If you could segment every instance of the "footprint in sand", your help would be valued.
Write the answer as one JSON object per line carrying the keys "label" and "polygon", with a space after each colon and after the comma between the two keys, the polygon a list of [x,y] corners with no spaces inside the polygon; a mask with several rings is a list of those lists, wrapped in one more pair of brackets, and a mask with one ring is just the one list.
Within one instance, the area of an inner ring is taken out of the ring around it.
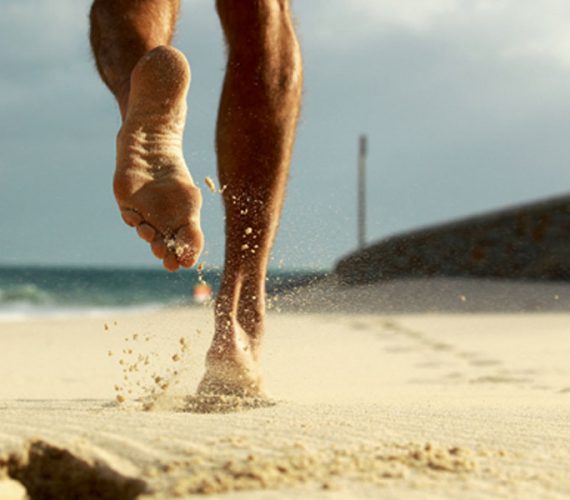
{"label": "footprint in sand", "polygon": [[525,384],[533,381],[528,378],[515,377],[507,375],[486,375],[488,376],[483,376],[472,379],[469,382],[473,384],[491,383],[492,384]]}
{"label": "footprint in sand", "polygon": [[359,321],[355,321],[349,324],[352,329],[359,330],[364,330],[369,329],[370,325],[369,325],[366,323]]}
{"label": "footprint in sand", "polygon": [[471,359],[479,358],[480,354],[476,352],[460,352],[456,355],[461,358],[470,360]]}
{"label": "footprint in sand", "polygon": [[436,351],[452,351],[453,349],[454,348],[450,345],[442,342],[426,341],[425,343],[431,348]]}
{"label": "footprint in sand", "polygon": [[473,359],[468,363],[473,366],[484,367],[493,366],[497,366],[502,364],[500,361],[491,359]]}
{"label": "footprint in sand", "polygon": [[417,352],[417,349],[413,348],[414,347],[396,346],[388,346],[384,348],[385,352],[399,354],[404,353]]}
{"label": "footprint in sand", "polygon": [[449,363],[444,363],[440,361],[426,361],[415,364],[416,367],[425,368],[435,368],[439,367],[444,366]]}

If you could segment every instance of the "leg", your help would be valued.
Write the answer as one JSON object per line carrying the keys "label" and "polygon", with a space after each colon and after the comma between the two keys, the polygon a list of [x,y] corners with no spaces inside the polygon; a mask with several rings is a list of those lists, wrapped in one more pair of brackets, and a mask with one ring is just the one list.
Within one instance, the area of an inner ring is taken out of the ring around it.
{"label": "leg", "polygon": [[213,343],[208,353],[206,374],[198,389],[203,392],[231,392],[241,394],[258,394],[262,392],[259,371],[260,344],[264,329],[265,303],[265,281],[270,251],[277,228],[284,197],[302,92],[302,67],[300,51],[291,20],[288,0],[217,0],[217,8],[228,46],[228,61],[218,117],[217,138],[218,167],[221,186],[227,186],[223,193],[226,216],[226,242],[223,280],[216,304],[216,327]]}
{"label": "leg", "polygon": [[189,173],[182,154],[182,138],[186,115],[186,97],[190,81],[190,68],[183,54],[169,46],[179,7],[179,0],[95,0],[91,12],[91,43],[98,70],[103,80],[117,99],[123,120],[117,139],[117,160],[114,181],[114,192],[124,221],[137,229],[139,236],[150,244],[154,255],[163,261],[168,270],[175,271],[180,265],[190,268],[196,261],[204,243],[199,221],[201,196]]}

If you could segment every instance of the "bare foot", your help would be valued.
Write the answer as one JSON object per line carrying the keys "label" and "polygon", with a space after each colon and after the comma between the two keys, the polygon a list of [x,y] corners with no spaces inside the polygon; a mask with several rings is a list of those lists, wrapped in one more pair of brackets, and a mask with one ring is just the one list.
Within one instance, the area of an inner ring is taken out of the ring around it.
{"label": "bare foot", "polygon": [[206,364],[206,372],[198,387],[198,394],[219,395],[226,395],[242,397],[266,398],[257,361],[253,360],[252,355],[243,350],[230,353],[226,352],[221,356],[218,355],[211,349],[208,354]]}
{"label": "bare foot", "polygon": [[183,157],[182,140],[187,108],[186,97],[190,81],[190,68],[183,54],[173,47],[159,46],[143,56],[132,71],[127,112],[117,139],[117,161],[114,182],[114,191],[124,221],[129,225],[135,227],[140,237],[151,244],[152,251],[157,258],[163,260],[164,267],[170,271],[176,271],[180,266],[189,267],[195,264],[203,247],[203,236],[200,226],[199,214],[202,202],[200,191],[193,182]]}
{"label": "bare foot", "polygon": [[[246,325],[242,324],[231,311],[231,299],[220,292],[216,306],[216,330],[212,345],[208,352],[206,362],[206,372],[198,388],[198,393],[264,398],[266,397],[264,390],[259,361],[259,337],[252,332],[248,335],[244,329]],[[238,319],[243,315],[243,310],[244,301],[240,299],[238,303]],[[251,304],[250,300],[245,303]]]}

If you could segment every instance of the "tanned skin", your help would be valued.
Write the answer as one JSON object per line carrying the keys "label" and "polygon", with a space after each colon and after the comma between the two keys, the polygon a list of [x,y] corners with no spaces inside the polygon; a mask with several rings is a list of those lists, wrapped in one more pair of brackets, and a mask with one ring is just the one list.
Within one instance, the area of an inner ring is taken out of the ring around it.
{"label": "tanned skin", "polygon": [[[218,116],[216,140],[220,186],[225,186],[223,197],[226,215],[226,234],[224,272],[215,307],[215,334],[206,359],[206,372],[199,386],[199,392],[261,396],[263,392],[259,361],[265,314],[265,280],[269,257],[281,213],[301,101],[302,83],[301,54],[291,19],[289,0],[217,0],[216,6],[228,48],[228,60]],[[182,137],[186,115],[186,96],[190,81],[190,68],[184,55],[170,45],[180,5],[178,0],[95,0],[91,12],[91,43],[100,75],[117,100],[123,121],[117,140],[117,161],[114,179],[114,192],[124,221],[135,228],[142,239],[150,243],[153,253],[169,271],[194,265],[203,247],[199,218],[201,196],[190,175],[182,154]]]}

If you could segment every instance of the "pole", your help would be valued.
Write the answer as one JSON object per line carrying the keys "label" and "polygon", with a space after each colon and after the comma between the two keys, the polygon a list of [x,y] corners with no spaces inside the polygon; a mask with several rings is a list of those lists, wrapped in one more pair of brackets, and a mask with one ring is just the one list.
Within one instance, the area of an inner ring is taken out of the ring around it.
{"label": "pole", "polygon": [[366,243],[366,167],[367,145],[367,139],[366,135],[361,135],[359,138],[358,172],[358,247],[361,249],[365,247]]}

